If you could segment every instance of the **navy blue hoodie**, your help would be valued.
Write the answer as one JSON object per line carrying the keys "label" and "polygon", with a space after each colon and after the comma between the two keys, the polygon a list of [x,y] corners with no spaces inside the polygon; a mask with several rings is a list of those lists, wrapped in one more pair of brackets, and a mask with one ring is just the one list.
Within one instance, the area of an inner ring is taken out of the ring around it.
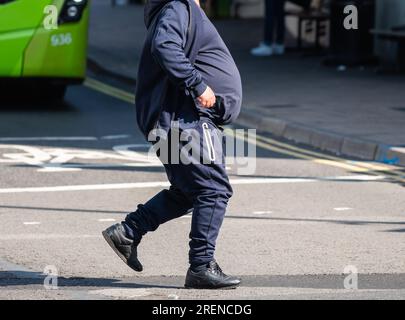
{"label": "navy blue hoodie", "polygon": [[[240,76],[235,63],[229,51],[215,28],[205,14],[193,0],[150,0],[145,7],[145,24],[147,28],[147,34],[138,70],[136,100],[137,122],[146,137],[152,129],[159,128],[169,131],[172,121],[189,122],[197,121],[201,116],[209,116],[218,126],[232,122],[239,115],[242,98],[242,89]],[[205,91],[208,85],[212,88],[217,98],[215,106],[209,109],[198,106],[195,99]]]}

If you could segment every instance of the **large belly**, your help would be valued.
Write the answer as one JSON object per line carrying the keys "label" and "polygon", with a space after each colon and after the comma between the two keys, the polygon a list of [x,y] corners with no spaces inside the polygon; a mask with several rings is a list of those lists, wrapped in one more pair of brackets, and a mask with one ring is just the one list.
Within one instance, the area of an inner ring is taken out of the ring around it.
{"label": "large belly", "polygon": [[232,58],[228,58],[220,56],[216,56],[216,60],[210,57],[209,61],[200,61],[196,62],[196,67],[200,72],[206,84],[211,87],[217,97],[217,101],[215,107],[208,109],[200,109],[201,112],[214,119],[219,124],[226,124],[232,122],[238,115],[240,111],[242,100],[242,91],[241,78],[238,70]]}
{"label": "large belly", "polygon": [[241,77],[232,57],[227,57],[226,53],[215,53],[217,54],[204,55],[200,56],[198,61],[196,61],[196,67],[200,72],[207,85],[211,87],[216,94],[229,94],[241,97],[242,93]]}

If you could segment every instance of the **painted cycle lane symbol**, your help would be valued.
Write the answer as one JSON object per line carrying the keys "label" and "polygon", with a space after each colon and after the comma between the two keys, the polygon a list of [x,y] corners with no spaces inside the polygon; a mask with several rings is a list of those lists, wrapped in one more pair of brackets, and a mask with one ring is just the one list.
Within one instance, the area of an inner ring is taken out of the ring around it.
{"label": "painted cycle lane symbol", "polygon": [[105,151],[86,149],[65,148],[43,147],[36,147],[24,145],[16,145],[0,144],[0,164],[22,164],[37,167],[39,172],[79,171],[88,168],[125,167],[160,167],[161,163],[157,157],[153,156],[149,153],[150,145],[146,144],[130,144],[114,146],[111,151]]}

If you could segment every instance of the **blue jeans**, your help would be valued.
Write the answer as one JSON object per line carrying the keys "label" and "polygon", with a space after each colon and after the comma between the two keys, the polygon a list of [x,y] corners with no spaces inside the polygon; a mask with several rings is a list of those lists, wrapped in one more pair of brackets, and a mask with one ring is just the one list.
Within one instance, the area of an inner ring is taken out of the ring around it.
{"label": "blue jeans", "polygon": [[274,44],[274,36],[276,36],[275,43],[280,44],[284,44],[285,32],[285,14],[284,10],[285,0],[265,0],[265,19],[264,42],[268,45]]}

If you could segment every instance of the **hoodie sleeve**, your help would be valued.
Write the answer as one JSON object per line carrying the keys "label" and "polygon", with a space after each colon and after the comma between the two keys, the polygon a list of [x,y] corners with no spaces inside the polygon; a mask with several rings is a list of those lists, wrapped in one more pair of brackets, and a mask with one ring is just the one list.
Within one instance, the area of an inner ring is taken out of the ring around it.
{"label": "hoodie sleeve", "polygon": [[201,96],[207,88],[199,71],[191,64],[184,51],[186,40],[189,21],[189,13],[185,4],[180,1],[174,1],[164,7],[158,17],[155,31],[152,39],[151,54],[161,67],[167,74],[170,80],[175,84],[185,89],[195,98]]}

